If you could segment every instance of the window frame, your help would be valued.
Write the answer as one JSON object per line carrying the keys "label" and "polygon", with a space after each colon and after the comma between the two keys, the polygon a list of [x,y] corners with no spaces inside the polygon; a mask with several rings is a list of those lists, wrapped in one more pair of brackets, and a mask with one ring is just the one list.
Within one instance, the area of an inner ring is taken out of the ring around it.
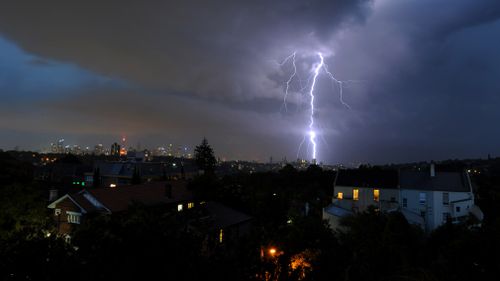
{"label": "window frame", "polygon": [[343,198],[343,192],[338,192],[337,194],[337,198],[338,200],[342,200]]}
{"label": "window frame", "polygon": [[67,218],[67,222],[71,224],[81,224],[81,213],[74,212],[68,211],[66,211]]}
{"label": "window frame", "polygon": [[380,200],[380,189],[374,189],[373,192],[374,201],[377,202],[381,201]]}
{"label": "window frame", "polygon": [[424,192],[420,192],[419,195],[419,205],[426,205],[427,201],[427,194]]}
{"label": "window frame", "polygon": [[442,195],[442,202],[444,206],[448,206],[449,204],[449,193],[447,192],[443,192]]}

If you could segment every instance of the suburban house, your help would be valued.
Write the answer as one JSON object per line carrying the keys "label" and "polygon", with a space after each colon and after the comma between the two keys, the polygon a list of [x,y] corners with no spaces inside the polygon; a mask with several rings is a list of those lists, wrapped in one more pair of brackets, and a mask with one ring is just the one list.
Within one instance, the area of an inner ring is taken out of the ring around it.
{"label": "suburban house", "polygon": [[[401,171],[400,176],[401,204],[401,209],[409,222],[421,224],[426,231],[431,231],[450,220],[452,223],[465,221],[471,214],[479,220],[482,220],[483,216],[481,211],[474,203],[474,195],[471,182],[468,173],[446,172],[436,172],[434,165],[431,165],[430,171]],[[424,221],[413,221],[417,217],[421,217]]]}
{"label": "suburban house", "polygon": [[47,206],[52,209],[57,228],[59,234],[69,239],[72,231],[82,223],[90,213],[98,213],[110,215],[124,211],[134,203],[138,203],[148,206],[164,205],[173,212],[182,212],[189,209],[197,210],[196,216],[188,222],[188,228],[193,231],[208,233],[206,249],[209,252],[216,247],[235,241],[249,232],[252,218],[245,214],[216,202],[195,201],[192,193],[187,187],[187,181],[177,180],[178,181],[151,182],[140,185],[129,185],[101,188],[89,188],[65,195],[57,199]]}
{"label": "suburban house", "polygon": [[203,251],[205,255],[210,255],[217,249],[221,247],[225,249],[230,248],[242,238],[249,233],[252,225],[252,217],[217,202],[211,201],[199,205],[200,215],[189,223],[189,227],[191,231],[196,231],[209,234],[205,236]]}
{"label": "suburban house", "polygon": [[418,225],[426,231],[430,232],[448,221],[457,223],[465,220],[471,215],[480,221],[484,218],[481,210],[474,203],[474,196],[471,182],[467,172],[436,172],[434,164],[431,164],[430,169],[426,171],[365,170],[340,170],[337,174],[334,184],[334,193],[332,204],[323,209],[323,218],[327,220],[332,228],[337,228],[341,218],[365,210],[370,206],[382,212],[391,212],[398,211],[402,213],[409,223]]}
{"label": "suburban house", "polygon": [[135,185],[123,186],[112,188],[104,188],[86,189],[70,194],[64,195],[47,206],[54,211],[54,219],[59,233],[64,235],[70,233],[74,227],[82,223],[86,215],[93,212],[112,214],[126,210],[129,206],[135,202],[150,206],[162,204],[170,205],[173,210],[180,211],[192,208],[196,205],[191,192],[188,191],[186,181],[172,181],[168,182],[153,182],[140,185]]}
{"label": "suburban house", "polygon": [[339,170],[334,181],[334,192],[332,204],[323,209],[323,218],[327,220],[332,228],[338,228],[341,218],[355,213],[364,211],[371,206],[382,211],[397,210],[399,206],[398,172],[393,170],[382,170],[359,169],[355,170]]}

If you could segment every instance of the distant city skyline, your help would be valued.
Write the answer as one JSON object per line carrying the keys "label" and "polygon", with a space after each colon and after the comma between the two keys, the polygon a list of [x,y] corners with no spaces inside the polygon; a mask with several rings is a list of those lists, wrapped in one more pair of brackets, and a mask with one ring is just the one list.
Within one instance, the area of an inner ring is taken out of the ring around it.
{"label": "distant city skyline", "polygon": [[[77,4],[51,0],[43,1],[27,0],[4,3],[0,12],[0,149],[40,150],[63,136],[67,143],[89,146],[99,143],[110,144],[126,134],[134,146],[139,140],[145,148],[174,143],[195,147],[205,136],[220,158],[254,160],[311,158],[311,141],[304,137],[312,136],[317,145],[317,161],[327,163],[371,163],[375,164],[485,157],[489,154],[500,155],[499,98],[500,52],[500,2],[495,0],[404,0],[242,1],[183,1],[179,2],[87,1]],[[337,80],[362,82],[344,85],[341,100],[339,84],[332,83],[327,72],[318,70],[319,56]],[[316,96],[313,103],[309,94],[314,84]],[[284,59],[296,53],[296,64]]]}

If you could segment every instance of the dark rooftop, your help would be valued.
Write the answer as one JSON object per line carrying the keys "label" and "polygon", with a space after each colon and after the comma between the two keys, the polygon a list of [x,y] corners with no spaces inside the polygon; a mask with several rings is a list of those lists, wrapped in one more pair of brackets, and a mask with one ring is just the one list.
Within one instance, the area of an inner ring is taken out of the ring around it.
{"label": "dark rooftop", "polygon": [[398,172],[395,170],[386,170],[364,169],[357,169],[355,170],[339,170],[335,182],[335,186],[345,186],[362,187],[381,188],[398,189]]}
{"label": "dark rooftop", "polygon": [[436,172],[436,176],[432,177],[428,171],[401,171],[400,176],[400,187],[406,189],[430,190],[437,191],[445,191],[466,192],[470,191],[469,183],[465,173],[453,172]]}
{"label": "dark rooftop", "polygon": [[[172,181],[168,182],[155,182],[139,185],[123,186],[119,186],[115,188],[109,188],[89,189],[85,191],[89,193],[112,212],[122,211],[128,208],[131,204],[135,202],[147,205],[154,205],[164,203],[171,203],[192,200],[192,194],[187,188],[186,182],[182,181]],[[165,186],[168,184],[172,185],[172,195],[170,198],[166,196]]]}
{"label": "dark rooftop", "polygon": [[216,227],[224,228],[230,226],[239,224],[247,221],[251,219],[251,217],[245,214],[228,207],[216,202],[206,202],[206,208],[209,213],[214,221]]}

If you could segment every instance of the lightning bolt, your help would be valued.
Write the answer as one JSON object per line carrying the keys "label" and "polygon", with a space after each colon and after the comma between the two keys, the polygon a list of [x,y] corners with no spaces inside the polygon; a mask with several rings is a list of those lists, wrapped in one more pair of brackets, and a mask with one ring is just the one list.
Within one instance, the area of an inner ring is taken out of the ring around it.
{"label": "lightning bolt", "polygon": [[309,97],[309,106],[310,110],[309,119],[308,130],[299,145],[297,152],[297,158],[299,158],[300,152],[305,141],[308,137],[309,141],[306,153],[308,154],[311,146],[311,158],[313,163],[315,163],[317,159],[317,144],[316,140],[317,134],[315,127],[315,106],[314,102],[315,98],[315,88],[318,78],[322,71],[329,77],[332,82],[332,86],[338,85],[339,93],[339,99],[342,105],[348,109],[352,108],[343,100],[343,91],[345,84],[359,82],[354,80],[348,80],[344,81],[336,79],[334,75],[329,71],[329,67],[324,61],[323,53],[319,52],[316,54],[320,60],[314,64],[312,72],[306,82],[305,86],[302,85],[302,81],[298,78],[298,72],[296,64],[296,60],[297,52],[293,52],[281,62],[277,63],[282,67],[286,64],[291,61],[293,69],[293,71],[285,82],[285,93],[283,99],[283,103],[282,107],[287,111],[287,100],[291,87],[291,83],[297,78],[300,85],[298,92],[303,94],[308,89],[307,93]]}
{"label": "lightning bolt", "polygon": [[315,162],[317,158],[316,157],[316,145],[317,147],[316,138],[316,133],[314,129],[314,98],[315,100],[314,92],[317,79],[319,72],[324,66],[324,59],[321,53],[318,53],[319,59],[320,57],[320,62],[316,64],[315,68],[314,69],[314,73],[309,93],[310,99],[310,107],[311,109],[310,114],[309,133],[308,131],[309,139],[309,140],[312,145],[312,161]]}

